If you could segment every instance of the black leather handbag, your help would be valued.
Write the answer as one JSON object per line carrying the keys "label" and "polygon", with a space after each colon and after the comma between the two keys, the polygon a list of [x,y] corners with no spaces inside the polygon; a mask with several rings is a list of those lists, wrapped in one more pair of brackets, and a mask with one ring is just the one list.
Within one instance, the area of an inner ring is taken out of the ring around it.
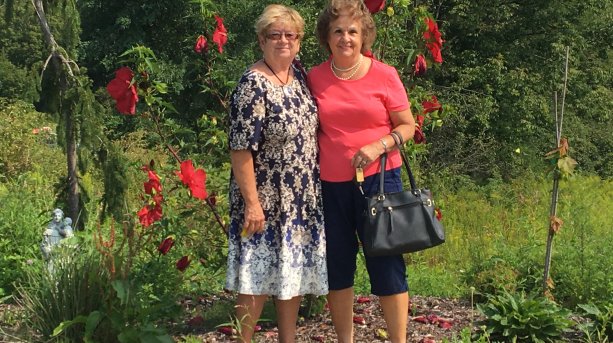
{"label": "black leather handbag", "polygon": [[384,174],[387,157],[386,153],[381,156],[381,168],[379,189],[378,193],[370,197],[366,197],[367,205],[364,215],[364,242],[362,242],[365,254],[372,256],[396,255],[424,250],[444,243],[445,239],[444,228],[436,216],[434,203],[431,192],[427,189],[417,189],[407,158],[401,149],[402,159],[409,176],[411,189],[392,193],[384,193]]}

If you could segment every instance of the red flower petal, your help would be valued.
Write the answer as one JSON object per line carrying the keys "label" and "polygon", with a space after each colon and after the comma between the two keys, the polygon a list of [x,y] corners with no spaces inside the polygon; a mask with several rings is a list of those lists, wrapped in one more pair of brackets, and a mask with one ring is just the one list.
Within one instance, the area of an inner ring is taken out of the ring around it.
{"label": "red flower petal", "polygon": [[162,255],[166,255],[174,244],[174,240],[172,237],[168,237],[159,245],[158,250]]}
{"label": "red flower petal", "polygon": [[162,188],[159,177],[151,170],[147,170],[148,175],[149,179],[148,181],[144,183],[144,189],[146,194],[153,195],[155,190],[155,193],[160,193],[162,190]]}
{"label": "red flower petal", "polygon": [[197,53],[207,52],[208,50],[208,43],[206,39],[203,35],[200,35],[197,39],[196,43],[194,47],[194,51]]}
{"label": "red flower petal", "polygon": [[177,261],[176,266],[176,267],[179,271],[184,272],[186,268],[190,265],[191,261],[190,261],[188,256],[183,256]]}
{"label": "red flower petal", "polygon": [[193,197],[203,200],[207,198],[208,194],[206,188],[206,172],[202,169],[196,169],[194,168],[191,160],[187,160],[182,162],[180,168],[181,170],[177,174],[184,185],[188,186]]}
{"label": "red flower petal", "polygon": [[422,56],[421,54],[416,57],[414,65],[414,75],[419,76],[421,76],[425,74],[427,70],[427,64],[425,59],[423,55]]}
{"label": "red flower petal", "polygon": [[115,72],[116,79],[119,79],[125,81],[131,81],[134,75],[132,71],[129,67],[122,67]]}
{"label": "red flower petal", "polygon": [[426,143],[426,139],[424,134],[421,128],[416,126],[414,135],[413,137],[413,141],[416,143],[414,144],[419,144]]}
{"label": "red flower petal", "polygon": [[153,206],[151,205],[145,205],[137,214],[139,218],[140,223],[145,227],[149,226],[162,218],[162,206],[158,203]]}
{"label": "red flower petal", "polygon": [[191,327],[200,327],[204,325],[204,318],[200,315],[198,315],[188,320],[187,324]]}
{"label": "red flower petal", "polygon": [[439,321],[439,327],[445,329],[451,329],[453,326],[453,324],[447,321]]}
{"label": "red flower petal", "polygon": [[217,26],[213,34],[213,42],[215,42],[218,46],[218,51],[223,54],[223,47],[227,42],[228,38],[227,37],[227,31],[224,25],[223,24],[223,18],[219,17],[220,16],[215,15],[215,19],[217,22]]}
{"label": "red flower petal", "polygon": [[426,18],[425,21],[427,25],[428,29],[423,33],[423,37],[426,42],[426,46],[432,55],[435,62],[439,63],[443,62],[441,51],[442,45],[444,41],[438,29],[438,24],[430,18]]}
{"label": "red flower petal", "polygon": [[427,315],[426,317],[429,322],[429,323],[436,324],[439,322],[439,318],[438,316],[434,314],[429,314],[431,315]]}
{"label": "red flower petal", "polygon": [[365,296],[359,296],[357,299],[357,303],[361,304],[362,303],[368,303],[372,300],[369,297]]}
{"label": "red flower petal", "polygon": [[116,75],[115,79],[111,80],[107,86],[107,91],[116,102],[117,111],[123,114],[135,114],[136,103],[138,102],[138,97],[136,87],[131,82],[134,74],[129,67],[123,67],[116,71]]}
{"label": "red flower petal", "polygon": [[360,325],[366,325],[366,320],[362,317],[358,316],[354,316],[353,318],[353,322]]}
{"label": "red flower petal", "polygon": [[227,326],[222,326],[224,327],[220,327],[216,330],[219,332],[230,336],[234,334],[234,330],[231,327]]}
{"label": "red flower petal", "polygon": [[442,106],[438,101],[437,97],[433,95],[431,99],[433,101],[423,101],[422,103],[423,109],[423,113],[425,114],[437,111],[442,109]]}
{"label": "red flower petal", "polygon": [[384,0],[365,0],[364,2],[370,13],[373,14],[378,12],[382,10],[385,6],[386,1]]}
{"label": "red flower petal", "polygon": [[427,318],[425,316],[421,315],[421,316],[414,317],[413,320],[414,321],[425,324],[429,324],[429,322]]}

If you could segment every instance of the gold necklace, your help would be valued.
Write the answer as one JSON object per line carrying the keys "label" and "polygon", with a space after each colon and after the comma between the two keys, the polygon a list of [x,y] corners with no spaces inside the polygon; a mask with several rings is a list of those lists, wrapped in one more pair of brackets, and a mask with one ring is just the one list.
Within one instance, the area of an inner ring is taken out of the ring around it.
{"label": "gold necklace", "polygon": [[263,59],[262,61],[279,81],[283,86],[287,85],[288,81],[289,83],[289,78],[290,74],[291,64],[290,65],[288,68],[286,81],[284,83],[278,76],[267,62]]}
{"label": "gold necklace", "polygon": [[336,74],[335,67],[333,60],[332,61],[330,65],[331,70],[334,76],[339,79],[342,80],[348,80],[352,78],[357,72],[360,68],[363,59],[363,55],[360,54],[360,58],[357,64],[351,68],[346,70],[352,70],[350,69],[355,68],[350,74],[350,75],[346,77],[342,77]]}

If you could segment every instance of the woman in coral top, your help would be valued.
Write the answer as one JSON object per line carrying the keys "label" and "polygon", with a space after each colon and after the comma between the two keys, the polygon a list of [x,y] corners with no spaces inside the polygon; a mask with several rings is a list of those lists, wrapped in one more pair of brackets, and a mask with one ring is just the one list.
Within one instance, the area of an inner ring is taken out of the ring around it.
{"label": "woman in coral top", "polygon": [[[357,254],[359,246],[358,239],[362,240],[361,216],[365,209],[364,195],[374,194],[378,189],[381,153],[389,153],[385,177],[385,192],[400,191],[402,187],[400,175],[401,159],[396,146],[413,137],[415,125],[406,92],[395,68],[364,55],[371,47],[376,35],[375,25],[371,15],[361,0],[330,0],[328,7],[324,9],[317,23],[317,33],[319,41],[331,54],[330,59],[312,69],[308,77],[310,89],[318,104],[320,125],[318,136],[320,151],[320,161],[327,253],[328,278],[330,291],[328,298],[332,319],[339,342],[353,342],[353,288]],[[366,266],[370,277],[371,292],[379,297],[391,342],[406,342],[406,329],[409,303],[405,264],[402,255],[375,257],[366,256]],[[362,184],[363,194],[354,180],[358,169],[363,169],[365,179]]]}

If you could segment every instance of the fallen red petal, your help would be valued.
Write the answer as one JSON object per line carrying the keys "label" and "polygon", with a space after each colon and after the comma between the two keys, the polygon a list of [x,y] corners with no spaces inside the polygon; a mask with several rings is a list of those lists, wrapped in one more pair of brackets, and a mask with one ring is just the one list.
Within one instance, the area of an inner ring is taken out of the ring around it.
{"label": "fallen red petal", "polygon": [[362,317],[358,316],[354,316],[353,318],[353,322],[360,325],[366,325],[366,320]]}
{"label": "fallen red petal", "polygon": [[417,322],[425,324],[429,324],[429,320],[424,316],[423,315],[415,317],[412,319]]}
{"label": "fallen red petal", "polygon": [[430,315],[426,315],[428,316],[426,317],[429,323],[435,324],[439,322],[439,317],[437,315],[431,314]]}
{"label": "fallen red petal", "polygon": [[439,321],[439,327],[444,329],[448,329],[452,328],[453,325],[450,322],[446,321]]}
{"label": "fallen red petal", "polygon": [[361,304],[363,303],[367,303],[371,302],[371,301],[370,297],[364,296],[359,296],[357,299],[357,303]]}
{"label": "fallen red petal", "polygon": [[232,335],[234,334],[234,330],[230,327],[228,326],[224,326],[219,328],[218,327],[217,331],[226,335]]}
{"label": "fallen red petal", "polygon": [[194,327],[199,327],[203,325],[204,323],[204,319],[202,316],[198,315],[189,320],[187,323],[189,326]]}

